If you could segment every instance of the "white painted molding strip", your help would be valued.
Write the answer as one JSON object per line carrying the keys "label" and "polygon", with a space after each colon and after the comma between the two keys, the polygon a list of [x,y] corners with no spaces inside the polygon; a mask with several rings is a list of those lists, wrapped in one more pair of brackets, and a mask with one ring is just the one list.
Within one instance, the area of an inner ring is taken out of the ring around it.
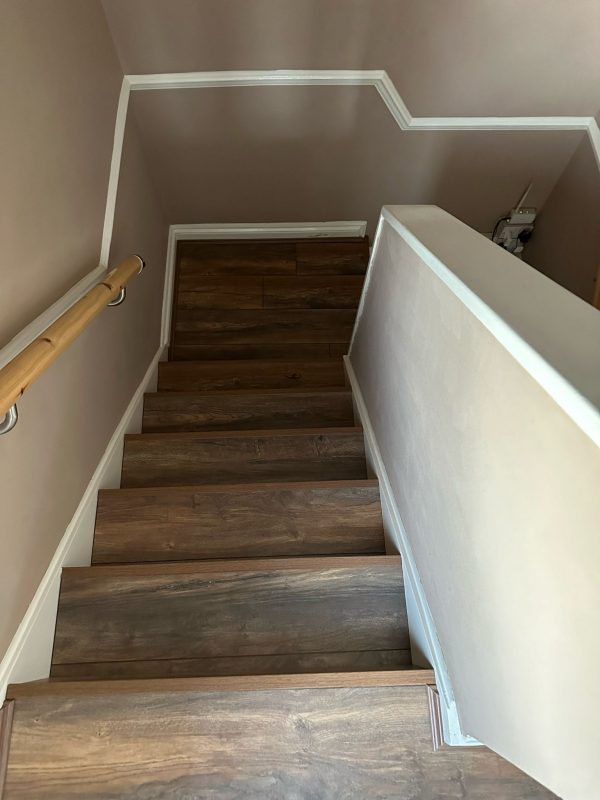
{"label": "white painted molding strip", "polygon": [[374,86],[390,112],[402,130],[588,130],[595,121],[593,116],[488,117],[426,117],[416,118],[412,116],[393,82],[385,70],[264,70],[260,71],[234,71],[134,74],[125,76],[132,91],[201,88],[276,86]]}
{"label": "white painted molding strip", "polygon": [[140,432],[144,393],[155,389],[158,365],[163,353],[162,346],[156,352],[117,426],[83,494],[81,499],[28,608],[0,664],[0,706],[5,695],[7,685],[12,682],[22,682],[46,678],[49,674],[52,652],[58,600],[62,568],[66,566],[86,566],[90,564],[95,523],[97,496],[99,489],[118,486],[120,481],[122,454],[125,433]]}

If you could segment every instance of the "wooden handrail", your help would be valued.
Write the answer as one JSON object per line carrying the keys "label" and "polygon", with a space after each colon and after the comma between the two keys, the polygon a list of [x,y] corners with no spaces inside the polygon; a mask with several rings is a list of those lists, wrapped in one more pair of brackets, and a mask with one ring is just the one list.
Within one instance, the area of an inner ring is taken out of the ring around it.
{"label": "wooden handrail", "polygon": [[0,371],[0,422],[19,398],[31,385],[117,296],[135,274],[140,273],[145,262],[138,256],[134,255],[129,257],[106,275],[104,279],[90,290]]}

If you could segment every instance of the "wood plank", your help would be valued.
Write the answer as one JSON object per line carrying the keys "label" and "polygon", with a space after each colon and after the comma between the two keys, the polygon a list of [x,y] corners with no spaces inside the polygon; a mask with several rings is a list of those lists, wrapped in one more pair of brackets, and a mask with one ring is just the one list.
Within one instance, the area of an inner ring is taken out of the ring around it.
{"label": "wood plank", "polygon": [[329,348],[329,354],[331,358],[341,358],[349,352],[349,348],[350,342],[346,343],[330,343]]}
{"label": "wood plank", "polygon": [[409,643],[400,559],[376,556],[360,558],[330,558],[224,562],[72,568],[63,570],[52,664],[110,662],[119,661],[125,652],[129,661],[305,654],[310,653],[408,649]]}
{"label": "wood plank", "polygon": [[[316,359],[326,359],[331,357],[329,343],[302,343],[286,344],[268,343],[264,344],[209,345],[181,344],[175,344],[171,347],[170,358],[174,360],[230,360],[253,359],[290,359],[298,361]],[[348,350],[348,344],[339,345],[337,342],[333,347],[342,348],[344,353]]]}
{"label": "wood plank", "polygon": [[201,311],[179,308],[177,314],[174,345],[249,344],[274,343],[347,343],[351,338],[356,311],[345,309],[299,309],[277,310],[272,309],[250,310],[218,310],[208,309]]}
{"label": "wood plank", "polygon": [[207,394],[182,392],[147,393],[144,399],[143,432],[242,430],[280,428],[296,428],[338,426],[352,426],[354,422],[351,392],[320,392],[307,393],[229,392]]}
{"label": "wood plank", "polygon": [[229,276],[225,278],[202,277],[200,280],[187,274],[180,276],[177,293],[175,301],[179,309],[260,309],[263,305],[263,278],[259,276]]}
{"label": "wood plank", "polygon": [[306,308],[329,309],[357,309],[360,298],[364,279],[359,275],[334,275],[330,276],[300,276],[288,277],[284,276],[268,277],[264,279],[264,308]]}
{"label": "wood plank", "polygon": [[313,673],[332,673],[364,671],[380,671],[388,673],[394,670],[413,672],[410,649],[348,652],[338,653],[310,653],[192,659],[170,659],[166,660],[106,662],[75,664],[54,664],[51,673],[52,680],[75,680],[80,681],[117,680],[161,679],[216,676],[284,676],[288,674],[301,674],[304,680],[309,680]]}
{"label": "wood plank", "polygon": [[295,571],[320,573],[324,570],[367,569],[380,569],[398,573],[402,563],[401,557],[397,555],[387,555],[351,556],[341,556],[294,558],[281,558],[233,559],[196,562],[179,562],[166,564],[154,563],[142,563],[99,565],[92,567],[63,567],[63,577],[92,580],[110,577],[151,577],[162,576],[166,572],[171,575],[195,575],[200,571],[203,575],[227,573],[239,573],[276,570],[278,572]]}
{"label": "wood plank", "polygon": [[4,790],[8,765],[12,729],[14,714],[14,701],[8,699],[0,707],[0,800],[4,797]]}
{"label": "wood plank", "polygon": [[180,274],[190,281],[209,276],[238,275],[246,276],[251,275],[292,274],[296,273],[296,246],[294,242],[276,241],[183,241],[178,243],[178,261]]}
{"label": "wood plank", "polygon": [[129,435],[125,437],[121,486],[128,487],[173,486],[180,485],[283,481],[363,479],[367,477],[362,430],[354,428],[322,428],[296,431],[265,431],[198,433],[174,433]]}
{"label": "wood plank", "polygon": [[309,361],[258,359],[254,360],[169,362],[160,362],[159,367],[158,391],[199,391],[232,389],[315,388],[326,388],[345,385],[345,376],[342,362],[326,359]]}
{"label": "wood plank", "polygon": [[297,269],[297,275],[354,274],[364,274],[368,265],[369,255],[368,238],[361,240],[332,244],[321,240],[298,243],[296,247]]}
{"label": "wood plank", "polygon": [[371,686],[355,688],[274,689],[266,691],[167,692],[156,687],[156,691],[95,693],[23,697],[19,698],[7,782],[7,800],[80,800],[172,798],[195,798],[259,800],[293,798],[327,800],[385,798],[454,798],[496,800],[549,800],[556,796],[492,752],[480,747],[432,751],[426,686]]}
{"label": "wood plank", "polygon": [[221,558],[250,558],[272,556],[384,553],[384,547],[378,485],[376,481],[336,481],[320,483],[256,484],[236,486],[104,490],[99,493],[92,563],[134,562]]}
{"label": "wood plank", "polygon": [[412,667],[404,670],[362,670],[354,672],[331,672],[315,673],[234,675],[230,676],[152,679],[144,678],[132,680],[100,680],[91,684],[86,681],[59,681],[52,679],[43,679],[29,682],[10,684],[7,691],[12,701],[24,698],[43,697],[71,697],[99,695],[125,695],[158,692],[166,696],[171,694],[197,692],[235,692],[266,691],[276,689],[352,688],[376,686],[433,686],[435,682],[434,670]]}

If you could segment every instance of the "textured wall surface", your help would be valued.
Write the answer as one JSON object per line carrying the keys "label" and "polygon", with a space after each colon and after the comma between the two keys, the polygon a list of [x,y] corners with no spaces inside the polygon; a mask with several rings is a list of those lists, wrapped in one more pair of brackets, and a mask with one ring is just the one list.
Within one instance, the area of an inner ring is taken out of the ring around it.
{"label": "textured wall surface", "polygon": [[534,236],[525,249],[524,259],[560,284],[588,302],[593,301],[596,277],[600,268],[600,172],[587,136],[579,146],[544,205],[536,223]]}
{"label": "textured wall surface", "polygon": [[[74,3],[69,0],[25,0],[3,4],[2,40],[3,163],[0,272],[1,345],[98,263],[117,101],[121,79],[120,67],[98,3]],[[143,253],[149,268],[130,285],[125,305],[104,312],[19,402],[20,421],[11,433],[0,438],[0,655],[5,651],[34,594],[116,426],[158,347],[166,242],[166,225],[139,143],[134,119],[127,126],[111,259],[112,263],[132,252]]]}
{"label": "textured wall surface", "polygon": [[[417,564],[451,678],[464,730],[512,761],[566,800],[592,800],[600,780],[597,755],[597,662],[600,652],[597,618],[600,596],[596,565],[599,558],[597,487],[600,480],[600,450],[498,340],[396,232],[386,225],[370,273],[366,299],[350,355]],[[522,330],[536,331],[541,346],[543,333],[580,305],[587,327],[569,332],[569,346],[590,333],[600,341],[600,321],[593,310],[531,270],[527,281],[512,286],[513,293],[530,292],[534,283],[549,304],[546,321],[522,317]],[[500,308],[516,277],[501,269],[508,255],[494,249],[472,274],[489,287],[488,299]],[[588,352],[588,367],[581,379],[597,382],[586,390],[600,404],[598,352],[584,343],[581,350]],[[456,223],[441,228],[435,220],[427,230],[428,243],[436,242],[438,256]],[[546,343],[548,358],[561,364],[560,339],[553,330]]]}

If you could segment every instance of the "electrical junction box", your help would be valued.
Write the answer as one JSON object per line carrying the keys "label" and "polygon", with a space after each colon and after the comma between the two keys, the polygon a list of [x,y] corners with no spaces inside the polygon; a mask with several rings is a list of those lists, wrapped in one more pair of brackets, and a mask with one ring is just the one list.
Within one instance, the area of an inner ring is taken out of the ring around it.
{"label": "electrical junction box", "polygon": [[525,245],[529,240],[533,232],[534,223],[536,216],[536,208],[521,208],[523,207],[512,210],[509,216],[498,221],[496,225],[492,239],[497,244],[513,254],[520,257]]}

